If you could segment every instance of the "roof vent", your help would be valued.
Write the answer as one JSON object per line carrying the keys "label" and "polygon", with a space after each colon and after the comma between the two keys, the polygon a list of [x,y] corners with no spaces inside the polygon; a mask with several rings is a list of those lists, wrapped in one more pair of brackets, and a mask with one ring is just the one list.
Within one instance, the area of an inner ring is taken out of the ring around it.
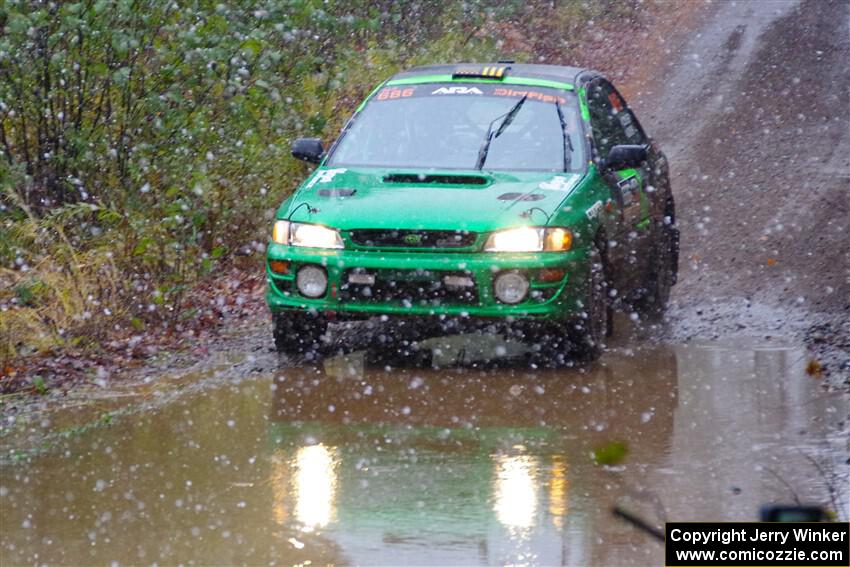
{"label": "roof vent", "polygon": [[476,66],[463,66],[455,69],[452,75],[452,79],[482,79],[503,80],[507,71],[510,69],[510,65],[489,65],[484,67]]}

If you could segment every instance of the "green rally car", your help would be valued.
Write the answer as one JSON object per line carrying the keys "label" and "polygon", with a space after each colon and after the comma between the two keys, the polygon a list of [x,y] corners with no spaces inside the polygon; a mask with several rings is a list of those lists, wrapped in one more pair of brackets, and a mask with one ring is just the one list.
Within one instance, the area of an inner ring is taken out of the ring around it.
{"label": "green rally car", "polygon": [[538,328],[595,357],[612,328],[612,305],[623,305],[648,315],[662,312],[677,274],[678,238],[667,161],[613,85],[595,71],[562,66],[503,63],[427,66],[402,72],[385,81],[361,104],[327,152],[317,138],[298,139],[293,146],[292,155],[319,166],[278,209],[267,253],[268,303],[273,314],[275,343],[280,352],[302,352],[317,347],[333,318],[366,318],[377,315],[427,317],[431,320],[505,320],[509,327]]}

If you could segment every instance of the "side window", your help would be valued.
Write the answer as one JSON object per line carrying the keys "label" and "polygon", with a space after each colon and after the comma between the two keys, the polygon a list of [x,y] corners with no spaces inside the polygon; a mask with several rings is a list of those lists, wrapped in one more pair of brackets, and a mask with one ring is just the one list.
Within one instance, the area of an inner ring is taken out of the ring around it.
{"label": "side window", "polygon": [[643,144],[647,142],[634,116],[618,93],[607,82],[599,80],[592,83],[587,91],[592,131],[596,147],[599,153],[600,158],[604,159],[613,146],[621,144]]}

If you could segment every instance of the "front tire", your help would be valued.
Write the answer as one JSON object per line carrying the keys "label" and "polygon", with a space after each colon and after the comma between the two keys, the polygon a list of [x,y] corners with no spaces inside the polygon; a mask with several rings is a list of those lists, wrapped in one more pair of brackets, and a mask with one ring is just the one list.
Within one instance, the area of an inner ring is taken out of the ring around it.
{"label": "front tire", "polygon": [[657,227],[657,235],[651,251],[651,259],[645,287],[645,293],[637,305],[638,310],[646,316],[657,319],[663,315],[670,297],[671,289],[677,280],[678,258],[678,229],[671,225],[663,224]]}
{"label": "front tire", "polygon": [[604,349],[605,338],[613,334],[613,311],[609,295],[610,269],[606,259],[604,240],[597,239],[590,253],[591,265],[583,313],[574,326],[574,342],[580,353],[590,360],[598,358]]}
{"label": "front tire", "polygon": [[328,324],[326,319],[320,314],[308,312],[282,311],[273,314],[273,333],[276,350],[282,354],[301,354],[318,350],[321,346],[323,337],[327,331]]}

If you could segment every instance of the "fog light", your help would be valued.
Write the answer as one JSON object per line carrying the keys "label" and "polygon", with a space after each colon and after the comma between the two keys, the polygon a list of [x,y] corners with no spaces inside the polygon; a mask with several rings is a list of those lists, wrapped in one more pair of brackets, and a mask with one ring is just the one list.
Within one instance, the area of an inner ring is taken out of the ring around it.
{"label": "fog light", "polygon": [[272,272],[278,274],[287,274],[289,270],[289,261],[274,260],[270,260],[269,263],[269,267]]}
{"label": "fog light", "polygon": [[309,298],[319,298],[326,294],[328,279],[324,269],[317,266],[309,265],[301,268],[298,272],[296,278],[296,284],[298,289],[301,294]]}
{"label": "fog light", "polygon": [[515,304],[524,300],[527,294],[529,287],[529,283],[527,278],[518,272],[505,272],[496,277],[494,283],[494,291],[498,300],[507,304]]}

